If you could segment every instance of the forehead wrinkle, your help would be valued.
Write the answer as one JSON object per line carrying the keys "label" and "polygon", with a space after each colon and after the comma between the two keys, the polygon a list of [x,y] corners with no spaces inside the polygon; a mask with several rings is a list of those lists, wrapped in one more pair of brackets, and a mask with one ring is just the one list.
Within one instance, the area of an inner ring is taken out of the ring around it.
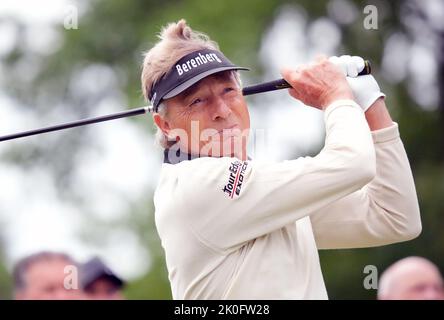
{"label": "forehead wrinkle", "polygon": [[224,72],[219,72],[211,75],[202,79],[181,93],[178,97],[181,99],[185,99],[197,92],[202,86],[202,83],[206,80],[210,79],[220,81],[229,81],[233,80],[232,77],[232,72],[228,71],[222,71]]}
{"label": "forehead wrinkle", "polygon": [[203,79],[201,80],[187,89],[179,95],[179,98],[183,100],[194,94],[201,88],[202,84],[202,80],[205,80]]}

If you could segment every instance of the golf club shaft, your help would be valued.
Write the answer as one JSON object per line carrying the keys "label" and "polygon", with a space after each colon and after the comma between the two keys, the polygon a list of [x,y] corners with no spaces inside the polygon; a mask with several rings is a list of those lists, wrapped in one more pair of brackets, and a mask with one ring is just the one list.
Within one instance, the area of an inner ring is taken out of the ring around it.
{"label": "golf club shaft", "polygon": [[[101,122],[144,114],[150,111],[150,107],[146,106],[133,109],[108,115],[84,119],[53,126],[21,132],[4,136],[0,136],[0,142],[44,133],[67,129],[91,124]],[[292,87],[283,79],[280,79],[243,88],[243,95],[250,95],[265,92],[288,88]],[[371,67],[369,61],[365,59],[365,67],[358,75],[365,75],[371,73]]]}
{"label": "golf club shaft", "polygon": [[71,128],[106,121],[127,117],[139,115],[147,113],[149,109],[148,107],[141,107],[125,111],[108,115],[91,118],[84,119],[66,123],[33,130],[2,136],[0,138],[0,142],[39,134]]}

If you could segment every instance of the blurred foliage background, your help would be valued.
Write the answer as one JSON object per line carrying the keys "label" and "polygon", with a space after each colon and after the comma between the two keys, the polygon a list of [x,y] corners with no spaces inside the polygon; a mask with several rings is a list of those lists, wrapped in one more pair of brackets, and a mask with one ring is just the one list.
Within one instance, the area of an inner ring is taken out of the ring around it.
{"label": "blurred foliage background", "polygon": [[[143,104],[140,87],[140,67],[143,53],[157,41],[156,35],[165,23],[184,18],[195,29],[209,34],[231,60],[252,69],[247,82],[259,80],[267,67],[259,52],[264,36],[282,12],[292,8],[302,13],[309,23],[321,18],[327,19],[339,29],[341,38],[336,54],[349,53],[362,56],[372,61],[374,73],[384,92],[393,117],[400,125],[401,133],[413,169],[422,214],[423,232],[419,238],[409,242],[376,248],[319,252],[327,289],[331,299],[373,299],[377,291],[363,289],[364,265],[375,265],[381,271],[396,260],[411,255],[419,255],[430,259],[444,271],[443,203],[444,187],[444,117],[443,75],[444,27],[436,18],[427,1],[360,1],[338,0],[325,1],[243,0],[209,1],[137,0],[126,1],[110,0],[79,1],[75,3],[80,9],[79,29],[67,30],[59,26],[59,45],[48,53],[30,52],[25,43],[19,40],[11,51],[1,56],[2,74],[7,81],[1,81],[2,89],[22,105],[32,109],[40,118],[52,120],[54,109],[72,119],[90,116],[103,96],[118,99],[130,108]],[[44,143],[36,141],[25,144],[15,143],[1,155],[0,161],[29,171],[35,166],[44,166],[54,174],[57,187],[57,196],[82,208],[82,226],[79,236],[85,243],[97,246],[111,233],[123,226],[132,232],[149,257],[149,266],[143,275],[131,280],[125,292],[128,299],[171,299],[162,249],[154,226],[152,196],[154,188],[147,188],[141,197],[131,200],[127,212],[114,220],[88,215],[88,202],[77,195],[72,174],[77,165],[75,154],[90,142],[91,127],[62,134]],[[90,66],[109,67],[117,75],[111,87],[101,85],[107,79],[97,76],[82,94],[72,89],[72,82],[83,78],[77,72]],[[0,298],[11,298],[10,262],[4,254],[0,254]],[[363,26],[364,15],[363,8],[371,3],[378,8],[378,30],[366,30]],[[130,120],[149,136],[154,132],[152,122],[140,118]],[[0,17],[0,21],[15,24],[19,34],[26,31],[26,27],[12,17]],[[35,68],[22,68],[23,61],[30,61]],[[3,244],[0,248],[7,252],[8,241],[0,237]],[[0,214],[0,235],[7,227],[2,222]],[[403,68],[397,76],[393,72],[393,67]],[[296,30],[282,29],[281,33],[290,34]],[[421,78],[432,78],[428,83],[420,83]],[[423,62],[426,74],[417,69]],[[386,54],[388,49],[394,51],[394,57]],[[418,90],[425,92],[426,98],[421,98]],[[96,85],[103,89],[97,90],[89,88]]]}

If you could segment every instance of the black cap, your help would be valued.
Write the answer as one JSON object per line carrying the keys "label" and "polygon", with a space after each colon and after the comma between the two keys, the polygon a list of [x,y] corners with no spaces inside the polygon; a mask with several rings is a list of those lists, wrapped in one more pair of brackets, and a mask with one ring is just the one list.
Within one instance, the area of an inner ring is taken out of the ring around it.
{"label": "black cap", "polygon": [[169,72],[162,77],[159,81],[155,83],[150,91],[150,98],[152,107],[154,111],[157,111],[159,105],[162,100],[174,97],[187,89],[197,82],[210,75],[219,72],[230,70],[249,70],[248,68],[240,67],[235,65],[224,56],[220,51],[207,49],[199,50],[186,55],[176,62]]}
{"label": "black cap", "polygon": [[104,277],[108,279],[114,283],[118,287],[122,287],[125,282],[109,269],[97,256],[82,265],[80,271],[80,283],[83,290],[92,284],[97,280]]}

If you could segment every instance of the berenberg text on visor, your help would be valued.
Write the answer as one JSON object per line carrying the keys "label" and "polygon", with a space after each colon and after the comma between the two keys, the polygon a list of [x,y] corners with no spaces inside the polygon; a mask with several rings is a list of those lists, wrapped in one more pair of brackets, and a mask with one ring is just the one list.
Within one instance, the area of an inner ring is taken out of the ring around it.
{"label": "berenberg text on visor", "polygon": [[207,63],[216,61],[222,64],[222,60],[214,53],[208,53],[204,55],[203,55],[199,52],[197,56],[188,60],[185,62],[181,64],[177,64],[176,66],[176,70],[179,76],[203,64],[207,64]]}

